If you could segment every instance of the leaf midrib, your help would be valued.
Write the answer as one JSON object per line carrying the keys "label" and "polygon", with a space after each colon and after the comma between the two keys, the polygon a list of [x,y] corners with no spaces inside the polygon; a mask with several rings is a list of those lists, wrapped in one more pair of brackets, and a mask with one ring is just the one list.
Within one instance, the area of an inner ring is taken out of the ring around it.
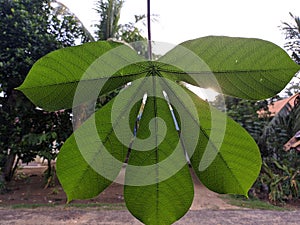
{"label": "leaf midrib", "polygon": [[146,72],[144,71],[137,73],[127,74],[115,76],[105,77],[89,79],[78,80],[72,81],[68,81],[57,83],[50,84],[46,85],[39,85],[27,87],[23,87],[21,86],[15,89],[19,90],[28,90],[38,88],[44,88],[46,87],[70,85],[76,84],[80,82],[93,82],[101,80],[107,80],[124,78],[124,77],[128,78],[144,74]]}
{"label": "leaf midrib", "polygon": [[214,73],[215,74],[220,74],[239,73],[245,73],[249,74],[254,73],[261,73],[272,72],[276,72],[292,70],[294,71],[296,69],[289,67],[285,68],[272,69],[256,70],[228,70],[224,71],[220,70],[216,70],[206,71],[206,70],[198,72],[194,71],[185,71],[164,69],[160,68],[159,70],[162,72],[169,73],[177,75],[189,75],[187,74],[196,75],[205,75]]}

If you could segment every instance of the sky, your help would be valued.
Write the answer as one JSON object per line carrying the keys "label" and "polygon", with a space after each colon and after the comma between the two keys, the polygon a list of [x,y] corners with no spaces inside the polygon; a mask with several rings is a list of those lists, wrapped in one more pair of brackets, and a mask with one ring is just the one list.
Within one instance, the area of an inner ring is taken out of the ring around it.
{"label": "sky", "polygon": [[[182,1],[176,0],[151,0],[152,14],[156,14],[157,22],[152,22],[152,39],[155,41],[177,44],[192,39],[209,35],[220,35],[240,37],[251,37],[258,38],[270,41],[282,47],[284,43],[284,36],[279,27],[283,22],[292,22],[289,12],[294,14],[300,16],[300,0],[232,0],[186,0]],[[94,9],[96,0],[59,0],[69,7],[80,19],[84,23],[86,27],[92,30],[91,25],[97,23],[97,15]],[[146,14],[146,0],[125,0],[121,13],[121,23],[134,22],[134,15]],[[144,27],[145,33],[147,29]]]}

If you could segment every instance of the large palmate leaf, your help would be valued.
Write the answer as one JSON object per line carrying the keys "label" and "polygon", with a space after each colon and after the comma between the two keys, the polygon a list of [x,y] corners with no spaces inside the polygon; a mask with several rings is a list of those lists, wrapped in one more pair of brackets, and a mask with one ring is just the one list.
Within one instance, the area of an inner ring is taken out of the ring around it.
{"label": "large palmate leaf", "polygon": [[98,96],[130,82],[113,100],[95,113],[67,140],[59,154],[57,165],[58,176],[68,196],[68,201],[78,198],[90,198],[97,195],[115,180],[127,161],[124,184],[124,194],[127,207],[134,216],[146,224],[170,224],[184,215],[190,207],[193,197],[193,186],[188,166],[188,160],[201,181],[209,188],[220,193],[234,193],[246,195],[259,173],[261,162],[259,151],[251,136],[235,122],[186,89],[178,85],[177,81],[184,81],[202,87],[212,87],[218,91],[244,98],[259,99],[272,96],[280,91],[299,69],[282,49],[268,42],[256,39],[221,37],[207,37],[181,43],[158,61],[142,60],[130,47],[118,43],[108,42],[89,43],[77,47],[60,50],[49,54],[37,62],[20,88],[34,103],[45,109],[54,110],[76,106],[84,102],[95,101]]}

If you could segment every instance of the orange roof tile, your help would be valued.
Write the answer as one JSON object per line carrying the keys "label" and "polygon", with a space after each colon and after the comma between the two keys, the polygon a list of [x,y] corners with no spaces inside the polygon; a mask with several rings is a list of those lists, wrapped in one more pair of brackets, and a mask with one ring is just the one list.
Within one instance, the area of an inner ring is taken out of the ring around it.
{"label": "orange roof tile", "polygon": [[[296,98],[300,95],[299,93],[296,94],[288,98],[283,99],[272,103],[268,105],[268,109],[270,113],[269,117],[270,116],[272,117],[274,116],[282,110],[285,105],[289,103],[291,107],[294,107],[294,103]],[[266,114],[266,113],[268,113],[263,110],[260,110],[257,112],[260,117]]]}

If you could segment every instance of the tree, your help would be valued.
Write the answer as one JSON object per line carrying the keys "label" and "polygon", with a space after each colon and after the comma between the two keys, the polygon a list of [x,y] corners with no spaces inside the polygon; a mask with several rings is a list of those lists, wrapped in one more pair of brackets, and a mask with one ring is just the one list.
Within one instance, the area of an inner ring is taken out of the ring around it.
{"label": "tree", "polygon": [[[287,42],[284,47],[289,52],[290,52],[293,59],[296,63],[300,64],[300,18],[290,13],[290,15],[294,21],[293,25],[285,21],[281,27],[283,31]],[[285,92],[288,96],[292,96],[294,94],[299,92],[299,88],[300,84],[298,74],[296,74],[295,77],[290,83],[288,87]]]}
{"label": "tree", "polygon": [[123,0],[99,0],[96,5],[96,10],[98,13],[100,17],[100,23],[96,25],[95,26],[99,29],[96,33],[99,40],[107,40],[110,38],[116,38],[120,29],[119,21],[120,17],[120,12],[124,2]]}
{"label": "tree", "polygon": [[[54,14],[55,12],[51,5],[51,1],[45,0],[0,0],[0,31],[1,35],[0,48],[0,82],[2,94],[0,96],[0,121],[1,125],[0,130],[1,135],[0,139],[1,171],[9,182],[16,167],[15,160],[17,156],[17,162],[20,158],[25,162],[31,161],[41,150],[31,148],[35,143],[29,143],[27,137],[31,134],[38,134],[43,135],[59,126],[62,132],[67,130],[61,128],[65,126],[70,128],[70,122],[65,121],[61,124],[52,121],[57,114],[45,112],[36,108],[23,94],[14,90],[18,86],[23,82],[32,65],[42,56],[56,49],[72,45],[79,39],[86,40],[85,35],[83,31],[71,15],[60,17]],[[57,133],[59,141],[65,135]],[[69,111],[65,111],[62,118],[69,114]],[[66,131],[68,136],[70,131]]]}
{"label": "tree", "polygon": [[290,15],[294,21],[294,24],[290,24],[286,22],[284,22],[282,27],[280,28],[284,31],[286,40],[288,41],[285,45],[284,47],[289,51],[291,52],[292,56],[296,63],[300,64],[300,19],[298,16],[294,16],[291,12]]}
{"label": "tree", "polygon": [[97,6],[96,10],[100,17],[99,24],[94,25],[99,29],[95,32],[99,40],[104,40],[113,39],[126,42],[131,44],[134,49],[141,55],[146,55],[147,46],[143,43],[147,40],[142,34],[142,30],[138,28],[138,23],[144,23],[145,18],[146,20],[146,15],[135,15],[135,22],[129,22],[125,24],[120,24],[119,22],[121,10],[125,0],[100,0],[97,2]]}
{"label": "tree", "polygon": [[[268,111],[268,100],[259,101],[243,99],[236,98],[229,96],[224,96],[218,95],[212,105],[219,109],[223,111],[234,120],[247,130],[247,131],[254,139],[257,143],[260,138],[263,132],[263,128],[268,124],[269,120],[268,115],[261,117],[259,116],[258,111],[261,110]],[[224,97],[224,102],[223,100]]]}
{"label": "tree", "polygon": [[135,15],[135,21],[124,24],[119,23],[121,11],[125,0],[98,0],[96,4],[96,10],[100,18],[99,23],[94,26],[97,28],[96,34],[98,40],[103,40],[114,39],[124,41],[128,43],[140,41],[146,41],[145,37],[141,34],[141,30],[137,27],[137,23],[141,22],[145,19],[145,15],[140,15],[142,16]]}
{"label": "tree", "polygon": [[261,173],[257,182],[259,186],[268,186],[268,196],[269,200],[275,203],[279,203],[288,201],[299,198],[300,194],[299,188],[300,184],[299,168],[300,158],[295,149],[287,152],[283,147],[288,140],[295,135],[300,128],[299,117],[299,113],[300,109],[298,100],[296,100],[294,105],[287,114],[282,114],[278,113],[264,128],[263,133],[258,142],[262,153],[263,153],[263,158],[264,164]]}

